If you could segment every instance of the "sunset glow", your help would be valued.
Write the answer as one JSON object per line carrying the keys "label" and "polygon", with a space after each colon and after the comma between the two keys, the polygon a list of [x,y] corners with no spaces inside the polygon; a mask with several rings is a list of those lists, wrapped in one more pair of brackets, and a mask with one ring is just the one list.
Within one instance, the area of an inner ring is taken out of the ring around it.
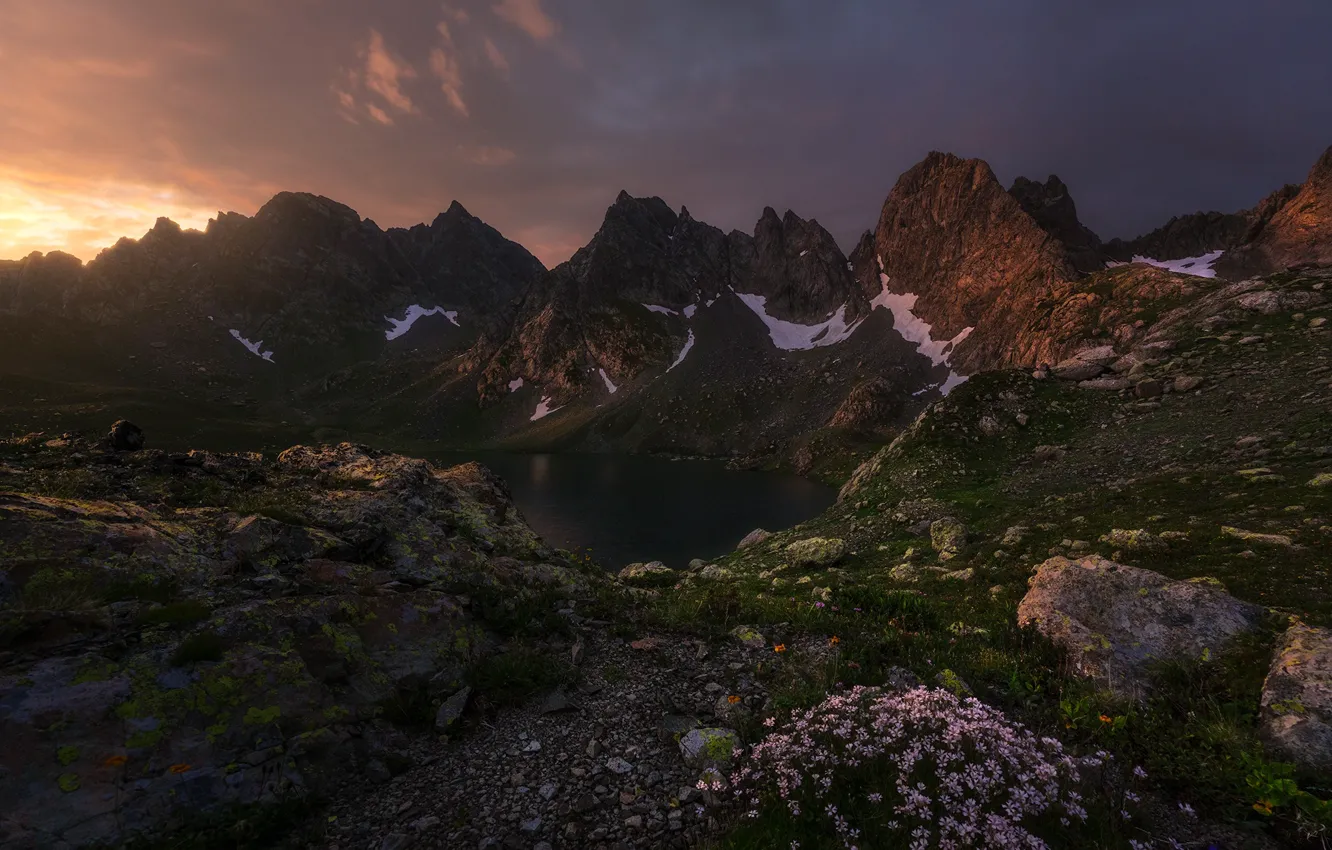
{"label": "sunset glow", "polygon": [[0,259],[16,259],[34,251],[63,251],[87,261],[123,236],[139,237],[152,227],[158,217],[165,215],[185,228],[203,229],[217,211],[192,203],[174,189],[105,181],[69,183],[55,178],[45,178],[0,171]]}

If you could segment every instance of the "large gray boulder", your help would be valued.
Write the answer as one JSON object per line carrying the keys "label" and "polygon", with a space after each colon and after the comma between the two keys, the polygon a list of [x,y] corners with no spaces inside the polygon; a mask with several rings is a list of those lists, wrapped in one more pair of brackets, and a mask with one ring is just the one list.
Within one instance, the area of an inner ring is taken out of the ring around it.
{"label": "large gray boulder", "polygon": [[1270,749],[1280,758],[1312,772],[1332,773],[1332,631],[1297,622],[1290,626],[1279,642],[1263,688],[1261,700],[1261,729]]}
{"label": "large gray boulder", "polygon": [[820,568],[831,566],[837,563],[846,555],[847,549],[845,541],[839,538],[827,538],[815,537],[793,542],[786,547],[785,552],[793,567]]}
{"label": "large gray boulder", "polygon": [[1238,600],[1209,583],[1173,580],[1153,571],[1118,564],[1095,555],[1076,561],[1053,556],[1039,566],[1017,611],[1020,625],[1031,625],[1066,649],[1077,673],[1100,680],[1121,696],[1139,696],[1152,662],[1173,659],[1194,659],[1222,652],[1233,637],[1258,627],[1265,616],[1265,608]]}

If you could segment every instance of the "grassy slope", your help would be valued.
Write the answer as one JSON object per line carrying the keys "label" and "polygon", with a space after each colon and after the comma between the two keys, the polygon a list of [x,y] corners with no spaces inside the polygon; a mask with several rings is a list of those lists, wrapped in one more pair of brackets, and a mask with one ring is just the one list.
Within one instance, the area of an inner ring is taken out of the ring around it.
{"label": "grassy slope", "polygon": [[[1127,839],[1211,837],[1226,846],[1298,846],[1303,840],[1294,806],[1265,817],[1252,808],[1282,769],[1264,760],[1255,732],[1259,694],[1274,634],[1261,635],[1219,659],[1162,666],[1155,695],[1145,705],[1127,705],[1066,673],[1059,653],[1039,636],[1016,627],[1015,612],[1034,566],[1051,555],[1094,552],[1179,578],[1213,576],[1237,596],[1322,625],[1332,625],[1332,489],[1306,486],[1316,474],[1332,470],[1332,333],[1286,314],[1250,321],[1226,337],[1188,337],[1158,373],[1207,376],[1203,392],[1166,396],[1155,406],[1100,391],[1082,390],[1013,372],[979,375],[929,411],[893,448],[880,453],[854,493],[819,518],[719,562],[733,577],[721,582],[688,581],[639,613],[647,623],[719,636],[737,624],[757,625],[771,642],[789,647],[763,666],[779,710],[813,705],[836,682],[878,684],[892,665],[909,668],[927,682],[963,680],[981,698],[1078,747],[1107,747],[1122,768],[1140,764],[1148,770],[1155,800],[1131,824],[1108,813],[1082,834],[1066,836],[1067,846],[1127,846]],[[970,582],[927,576],[918,582],[896,581],[889,572],[900,563],[936,564],[929,539],[911,534],[912,521],[931,515],[928,498],[968,525],[971,543],[947,567],[974,569]],[[726,843],[732,847],[831,846],[830,840],[772,813],[743,825]],[[813,535],[846,539],[853,553],[836,568],[807,575],[785,566],[784,544]],[[1099,537],[1114,528],[1184,532],[1187,536],[1152,554],[1118,552]],[[1248,543],[1222,535],[1222,525],[1291,536],[1294,548]],[[1302,777],[1303,786],[1324,798],[1332,796],[1328,778]],[[1185,821],[1174,810],[1178,801],[1196,806],[1203,821]],[[1013,525],[1029,529],[1018,544],[999,542]],[[830,602],[818,608],[813,588],[830,587]],[[868,846],[898,846],[885,833]],[[1262,343],[1237,344],[1249,335],[1263,335]]]}

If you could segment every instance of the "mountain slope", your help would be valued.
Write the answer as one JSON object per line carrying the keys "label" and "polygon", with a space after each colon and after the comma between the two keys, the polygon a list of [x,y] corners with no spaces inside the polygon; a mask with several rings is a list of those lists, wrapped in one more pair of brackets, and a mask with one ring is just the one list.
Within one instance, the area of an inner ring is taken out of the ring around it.
{"label": "mountain slope", "polygon": [[1329,147],[1314,165],[1305,181],[1294,196],[1274,209],[1267,220],[1256,220],[1246,236],[1244,244],[1229,251],[1217,263],[1218,272],[1231,277],[1264,274],[1300,266],[1332,266],[1332,147]]}

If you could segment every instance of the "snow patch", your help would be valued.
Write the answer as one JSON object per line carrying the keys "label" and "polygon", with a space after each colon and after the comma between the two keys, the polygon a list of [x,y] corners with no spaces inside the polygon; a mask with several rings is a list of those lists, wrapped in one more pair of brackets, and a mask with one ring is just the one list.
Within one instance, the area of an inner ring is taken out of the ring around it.
{"label": "snow patch", "polygon": [[658,305],[648,304],[641,304],[650,311],[673,316],[678,315],[677,311],[670,308]]}
{"label": "snow patch", "polygon": [[713,299],[707,300],[704,304],[705,307],[711,307],[714,302],[718,299],[715,298]]}
{"label": "snow patch", "polygon": [[860,321],[847,325],[845,319],[846,306],[842,305],[827,321],[816,325],[804,325],[787,321],[768,315],[765,308],[766,299],[763,295],[735,293],[766,325],[774,345],[781,350],[805,350],[835,344],[849,338],[859,325]]}
{"label": "snow patch", "polygon": [[1200,256],[1173,260],[1160,260],[1135,254],[1130,262],[1143,263],[1172,272],[1207,278],[1215,278],[1215,272],[1212,266],[1219,259],[1224,251],[1217,250]]}
{"label": "snow patch", "polygon": [[612,394],[616,393],[618,388],[609,377],[604,368],[600,368],[598,371],[609,392]]}
{"label": "snow patch", "polygon": [[517,391],[522,388],[524,384],[524,380],[521,376],[508,382],[508,388],[511,393]]}
{"label": "snow patch", "polygon": [[695,335],[691,328],[688,333],[688,337],[678,356],[674,362],[666,371],[668,372],[672,370],[683,362],[686,356],[693,346],[695,342]]}
{"label": "snow patch", "polygon": [[848,271],[854,270],[853,269],[853,265],[851,262],[847,262],[846,267]]}
{"label": "snow patch", "polygon": [[399,320],[387,316],[383,317],[392,327],[385,331],[386,340],[393,340],[402,336],[407,333],[418,319],[424,316],[435,315],[442,315],[456,326],[460,326],[457,320],[458,312],[446,310],[442,307],[427,309],[415,304],[408,307],[403,318]]}
{"label": "snow patch", "polygon": [[802,257],[808,254],[809,250],[807,249],[803,251],[802,251],[799,256]]}
{"label": "snow patch", "polygon": [[[889,276],[881,272],[880,278],[883,288],[880,294],[870,302],[872,309],[882,307],[892,314],[895,328],[907,341],[915,344],[919,352],[929,358],[933,366],[946,365],[953,350],[971,334],[975,327],[966,327],[950,340],[935,340],[931,334],[932,327],[914,314],[913,308],[919,296],[913,293],[891,293],[888,288]],[[954,389],[968,378],[950,370],[949,375],[938,388],[944,396]],[[918,395],[934,387],[927,387],[914,395]],[[879,257],[879,264],[882,269],[882,261]]]}
{"label": "snow patch", "polygon": [[231,329],[230,334],[244,346],[248,350],[253,354],[269,362],[273,362],[273,351],[261,351],[262,340],[252,342],[241,335],[240,331],[236,329]]}
{"label": "snow patch", "polygon": [[561,407],[550,408],[551,398],[543,396],[539,402],[534,412],[529,421],[536,421],[563,408]]}
{"label": "snow patch", "polygon": [[692,318],[698,309],[698,304],[692,304],[683,308],[683,315],[687,318]]}

